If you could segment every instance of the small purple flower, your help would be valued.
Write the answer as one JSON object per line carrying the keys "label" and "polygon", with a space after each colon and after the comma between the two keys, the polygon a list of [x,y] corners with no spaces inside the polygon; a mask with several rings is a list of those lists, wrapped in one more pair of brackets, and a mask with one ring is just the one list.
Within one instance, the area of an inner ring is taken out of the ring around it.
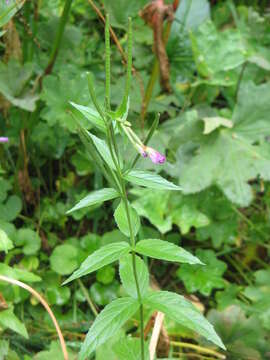
{"label": "small purple flower", "polygon": [[0,143],[7,143],[9,141],[8,137],[0,137]]}
{"label": "small purple flower", "polygon": [[154,149],[150,147],[146,147],[145,150],[145,151],[149,156],[152,162],[156,164],[162,164],[166,161],[166,157]]}

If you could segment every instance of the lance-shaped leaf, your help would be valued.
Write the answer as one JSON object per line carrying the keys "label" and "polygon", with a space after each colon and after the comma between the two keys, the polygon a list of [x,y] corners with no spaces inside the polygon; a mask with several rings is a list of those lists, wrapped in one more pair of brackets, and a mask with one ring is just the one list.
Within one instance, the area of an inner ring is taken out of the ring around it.
{"label": "lance-shaped leaf", "polygon": [[203,264],[199,259],[188,252],[182,248],[174,244],[167,241],[156,239],[145,239],[147,240],[142,240],[137,243],[135,250],[139,253],[143,255],[151,257],[157,259],[170,261],[183,263],[196,264]]}
{"label": "lance-shaped leaf", "polygon": [[109,166],[110,168],[115,169],[115,165],[112,158],[110,151],[105,141],[99,138],[92,134],[88,131],[88,134],[92,139],[98,151],[104,160]]}
{"label": "lance-shaped leaf", "polygon": [[93,160],[95,164],[105,176],[109,184],[111,185],[113,184],[112,177],[106,168],[102,158],[100,154],[97,150],[89,133],[80,123],[76,118],[74,118],[78,126],[78,133],[82,142],[86,148],[86,152],[89,158]]}
{"label": "lance-shaped leaf", "polygon": [[99,249],[86,258],[86,260],[81,264],[80,268],[73,273],[63,284],[63,285],[73,280],[93,272],[117,260],[122,256],[126,254],[130,251],[130,245],[126,242],[118,242],[109,244]]}
{"label": "lance-shaped leaf", "polygon": [[125,323],[128,319],[132,317],[139,307],[139,304],[137,300],[132,298],[127,297],[115,300],[105,307],[105,309],[98,315],[88,333],[82,346],[79,356],[79,360],[84,360],[94,352],[97,347],[103,344],[119,330]]}
{"label": "lance-shaped leaf", "polygon": [[[121,232],[128,237],[130,237],[130,231],[128,218],[126,212],[125,205],[123,201],[121,201],[116,209],[114,213],[114,217],[117,224]],[[135,209],[128,203],[129,213],[130,224],[132,229],[133,235],[134,236],[136,236],[139,230],[140,226],[140,219]]]}
{"label": "lance-shaped leaf", "polygon": [[144,303],[148,305],[152,308],[162,312],[173,319],[173,320],[205,337],[208,340],[212,342],[223,349],[226,349],[222,341],[215,331],[214,328],[194,306],[194,305],[183,297],[175,293],[164,291],[157,291],[148,294],[144,299]]}
{"label": "lance-shaped leaf", "polygon": [[123,177],[127,180],[136,185],[138,185],[154,189],[161,190],[180,190],[182,189],[178,186],[158,175],[154,173],[144,171],[136,170],[131,170]]}
{"label": "lance-shaped leaf", "polygon": [[[134,276],[133,259],[131,254],[127,254],[129,255],[123,256],[120,260],[120,266],[119,270],[122,283],[124,288],[130,296],[136,298],[138,297],[136,285]],[[138,282],[139,286],[140,294],[143,297],[147,293],[149,285],[149,273],[147,268],[143,260],[139,257],[135,255],[136,269]]]}
{"label": "lance-shaped leaf", "polygon": [[94,126],[100,130],[105,133],[106,132],[106,128],[104,122],[104,121],[99,114],[94,108],[77,104],[73,102],[70,102],[71,105],[76,109]]}
{"label": "lance-shaped leaf", "polygon": [[110,200],[117,198],[119,195],[117,191],[115,189],[111,188],[103,188],[103,189],[92,192],[81,200],[71,209],[66,213],[68,214],[74,211],[97,204]]}
{"label": "lance-shaped leaf", "polygon": [[4,25],[10,21],[12,17],[16,14],[17,10],[18,12],[25,2],[25,0],[10,0],[8,1],[1,1],[0,4],[0,27],[4,26]]}

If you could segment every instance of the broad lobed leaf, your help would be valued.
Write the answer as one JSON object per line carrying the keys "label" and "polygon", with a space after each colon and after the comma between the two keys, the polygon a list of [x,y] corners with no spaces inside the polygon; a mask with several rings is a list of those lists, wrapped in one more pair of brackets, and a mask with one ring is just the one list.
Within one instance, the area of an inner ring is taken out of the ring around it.
{"label": "broad lobed leaf", "polygon": [[[232,118],[233,122],[233,128],[220,128],[216,129],[209,134],[199,134],[195,121],[192,128],[197,129],[197,138],[194,139],[197,148],[189,159],[181,162],[180,185],[182,186],[184,194],[195,193],[200,191],[212,185],[217,185],[226,195],[232,202],[242,206],[248,206],[253,198],[252,190],[249,181],[259,176],[267,181],[270,177],[270,150],[269,143],[265,141],[266,137],[270,135],[270,128],[268,124],[268,116],[270,109],[269,101],[270,93],[270,84],[255,85],[251,82],[246,82],[240,90],[238,98],[238,102],[234,110]],[[192,140],[188,138],[182,142],[178,151],[191,144]],[[189,128],[188,122],[185,127]]]}
{"label": "broad lobed leaf", "polygon": [[178,270],[176,274],[183,282],[188,293],[193,293],[197,291],[201,293],[205,296],[210,296],[213,289],[224,288],[225,284],[223,277],[223,275],[227,268],[226,263],[218,259],[215,254],[212,250],[207,250],[197,249],[196,254],[205,264],[205,266],[193,265],[192,267],[187,264],[183,264]]}

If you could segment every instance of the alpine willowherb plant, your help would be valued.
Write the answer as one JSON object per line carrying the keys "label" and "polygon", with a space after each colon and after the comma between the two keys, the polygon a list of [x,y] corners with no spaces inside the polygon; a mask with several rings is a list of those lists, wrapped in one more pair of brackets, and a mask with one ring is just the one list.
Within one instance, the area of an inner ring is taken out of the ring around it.
{"label": "alpine willowherb plant", "polygon": [[[128,38],[127,71],[124,97],[116,111],[112,111],[110,105],[110,45],[109,22],[107,17],[105,29],[106,63],[105,106],[103,107],[98,103],[95,93],[91,74],[87,73],[90,96],[97,111],[74,103],[70,104],[83,114],[92,124],[100,134],[100,138],[86,130],[76,118],[74,113],[74,119],[78,126],[78,133],[89,154],[108,182],[109,187],[92,192],[75,205],[69,212],[114,199],[119,199],[119,203],[114,213],[116,223],[121,232],[129,238],[129,243],[121,241],[104,246],[90,255],[81,265],[63,284],[66,284],[73,280],[89,274],[115,261],[119,261],[119,271],[122,284],[128,296],[114,300],[105,307],[96,318],[87,335],[80,352],[79,359],[84,359],[92,354],[98,346],[102,345],[111,337],[139,310],[140,318],[141,359],[146,360],[149,356],[148,351],[144,345],[144,307],[160,311],[224,349],[224,345],[212,326],[192,304],[182,296],[172,292],[164,291],[150,291],[149,286],[149,275],[147,267],[141,256],[173,262],[195,264],[202,264],[200,260],[182,248],[164,240],[156,239],[146,239],[135,241],[140,227],[140,218],[129,202],[126,189],[129,184],[146,187],[155,190],[181,191],[181,188],[152,172],[141,171],[134,168],[139,157],[149,157],[154,164],[162,164],[166,160],[164,155],[146,145],[157,127],[159,119],[157,115],[144,144],[136,134],[128,120],[129,97],[132,63],[132,25],[129,19]],[[138,152],[132,163],[126,164],[123,160],[116,139],[117,132],[126,137]]]}

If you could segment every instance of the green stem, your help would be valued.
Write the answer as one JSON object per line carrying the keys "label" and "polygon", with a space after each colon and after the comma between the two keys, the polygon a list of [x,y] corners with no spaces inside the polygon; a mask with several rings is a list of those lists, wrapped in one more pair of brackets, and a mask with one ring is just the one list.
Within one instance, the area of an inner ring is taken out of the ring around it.
{"label": "green stem", "polygon": [[[132,264],[135,282],[138,299],[138,300],[140,304],[140,330],[141,352],[141,359],[144,360],[144,326],[143,311],[143,307],[141,295],[139,285],[136,266],[136,255],[134,250],[132,252]],[[123,181],[122,183],[123,192],[123,196],[122,198],[124,203],[127,216],[128,223],[130,234],[130,239],[131,245],[134,249],[136,244],[136,241],[134,236],[132,227],[131,222],[130,214],[126,192],[125,185]]]}
{"label": "green stem", "polygon": [[[111,119],[109,119],[107,113],[105,117],[96,100],[93,102],[98,105],[97,109],[102,117],[106,126],[106,131],[108,146],[116,171],[112,170],[112,172],[117,181],[126,212],[130,234],[130,242],[132,249],[132,263],[135,282],[138,300],[140,304],[140,328],[141,350],[141,360],[144,360],[144,332],[142,299],[140,291],[138,277],[136,267],[136,261],[135,246],[136,242],[132,227],[128,200],[126,192],[125,182],[122,175],[119,153],[115,137],[115,135]],[[110,55],[109,18],[107,15],[105,30],[106,64],[106,98],[105,102],[106,110],[110,110]],[[122,102],[122,106],[126,102],[129,91],[131,79],[132,57],[132,34],[131,19],[129,19],[128,40],[128,64],[125,94]],[[89,86],[91,97],[95,99],[94,92],[91,85],[91,80]]]}
{"label": "green stem", "polygon": [[[259,234],[265,239],[269,238],[268,237],[268,234],[262,230],[256,227],[254,223],[245,215],[239,210],[236,207],[232,205],[231,208],[232,206],[233,211],[237,213],[251,228]],[[269,245],[265,244],[263,241],[256,241],[256,244],[258,244],[268,249],[270,248]]]}
{"label": "green stem", "polygon": [[90,308],[95,316],[96,318],[98,315],[98,313],[94,304],[91,299],[87,290],[84,285],[80,279],[77,279],[77,281],[87,301],[87,304],[88,302]]}
{"label": "green stem", "polygon": [[[148,144],[154,133],[158,126],[159,122],[160,115],[158,112],[155,117],[154,121],[150,129],[146,138],[143,143],[144,143],[145,147]],[[132,170],[135,166],[137,162],[141,156],[142,155],[138,154],[137,155],[133,161],[131,167]]]}
{"label": "green stem", "polygon": [[242,269],[237,263],[237,262],[228,255],[225,255],[225,258],[231,263],[241,276],[243,279],[244,280],[245,280],[247,284],[251,286],[252,284],[252,282]]}
{"label": "green stem", "polygon": [[62,38],[64,31],[68,18],[72,2],[72,0],[66,0],[63,12],[62,13],[58,27],[56,36],[53,45],[50,55],[49,61],[44,73],[46,75],[50,74],[52,70],[57,57]]}
{"label": "green stem", "polygon": [[110,28],[109,15],[106,16],[105,33],[105,42],[106,52],[105,50],[106,56],[105,58],[106,62],[105,66],[106,72],[106,80],[105,89],[106,87],[105,98],[106,110],[110,110],[110,81],[111,77],[110,64],[110,52],[111,54],[110,45]]}
{"label": "green stem", "polygon": [[[22,47],[23,49],[23,60],[25,64],[28,60],[29,62],[29,53],[28,55],[30,43],[29,38],[28,36],[24,36],[23,41]],[[24,7],[24,17],[27,24],[31,24],[30,23],[31,3],[27,1]]]}
{"label": "green stem", "polygon": [[118,169],[120,174],[121,172],[121,165],[120,165],[121,163],[119,154],[118,149],[116,142],[115,135],[114,137],[114,132],[112,122],[110,122],[109,125],[109,130],[112,141],[112,143],[115,155],[116,155],[116,160],[118,164]]}
{"label": "green stem", "polygon": [[127,57],[128,55],[127,64],[127,73],[126,78],[125,95],[126,99],[128,97],[130,90],[131,79],[132,71],[132,45],[133,41],[132,32],[132,21],[130,17],[128,20],[128,46]]}
{"label": "green stem", "polygon": [[[108,138],[109,148],[114,162],[116,167],[117,171],[116,175],[120,184],[122,188],[122,200],[123,200],[126,212],[128,223],[130,235],[130,243],[133,249],[135,248],[136,242],[132,227],[130,214],[128,200],[126,192],[125,182],[124,182],[121,169],[118,164],[119,162],[119,157],[117,162],[115,158],[115,154],[118,154],[116,141],[114,137],[115,135],[113,131],[112,132],[108,131]],[[141,360],[144,360],[144,331],[143,312],[143,308],[142,299],[140,291],[138,278],[137,274],[136,263],[136,255],[134,249],[132,252],[132,264],[137,294],[138,300],[140,304],[140,329],[141,351]],[[116,148],[114,153],[113,146]]]}
{"label": "green stem", "polygon": [[113,132],[111,132],[110,126],[111,125],[107,124],[107,133],[108,145],[110,153],[118,175],[118,177],[116,176],[117,180],[118,178],[117,182],[121,190],[121,171],[119,157],[117,156],[118,152],[119,151],[115,150],[116,144],[114,139],[113,141]]}

